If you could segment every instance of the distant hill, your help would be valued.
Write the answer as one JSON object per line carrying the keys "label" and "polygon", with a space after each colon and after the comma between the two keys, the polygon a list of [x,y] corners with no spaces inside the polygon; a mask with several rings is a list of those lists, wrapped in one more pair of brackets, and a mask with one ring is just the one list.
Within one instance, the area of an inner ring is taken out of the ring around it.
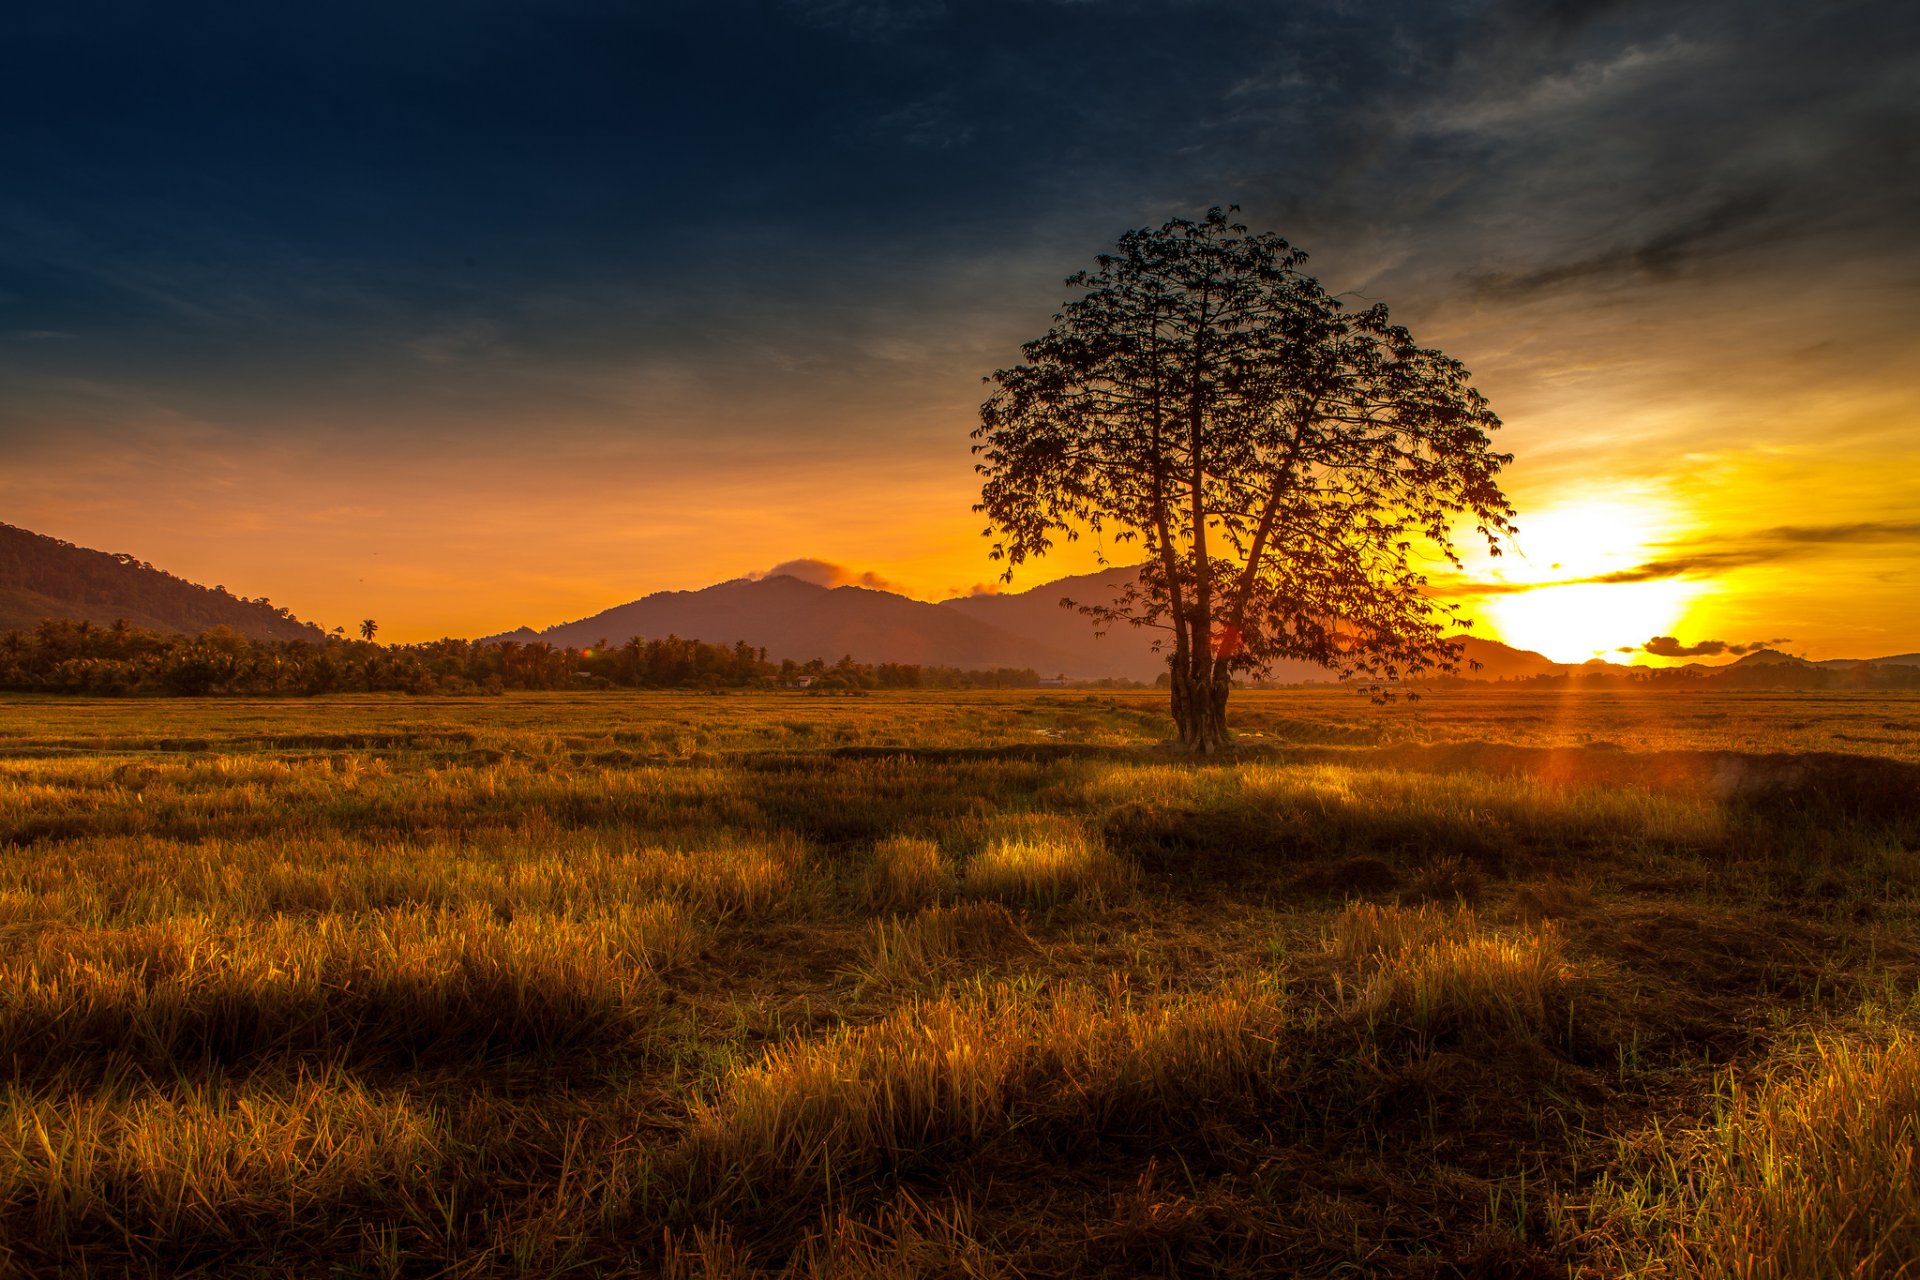
{"label": "distant hill", "polygon": [[[847,655],[868,663],[892,662],[972,668],[1030,667],[1044,674],[1106,675],[1087,654],[1030,641],[945,608],[887,592],[852,586],[829,588],[782,575],[755,580],[739,579],[698,590],[655,593],[581,620],[551,627],[536,634],[539,640],[582,649],[603,640],[617,644],[635,636],[659,638],[672,634],[713,643],[744,643],[766,650],[770,660],[834,660]],[[497,639],[530,639],[525,629]]]}
{"label": "distant hill", "polygon": [[325,633],[263,600],[247,600],[179,578],[125,554],[106,554],[0,522],[0,631],[30,629],[48,617],[109,625],[120,619],[146,629],[192,633],[223,625],[254,639],[321,639]]}
{"label": "distant hill", "polygon": [[[1110,602],[1139,572],[1134,566],[1063,578],[1019,592],[974,595],[943,601],[938,607],[1010,633],[1032,643],[1082,655],[1082,665],[1090,664],[1096,675],[1123,677],[1150,683],[1167,670],[1167,656],[1152,649],[1157,640],[1171,644],[1171,632],[1117,623],[1096,636],[1094,619],[1061,605],[1062,598],[1085,604]],[[1278,663],[1269,678],[1282,683],[1329,680],[1332,675],[1317,664],[1301,662]]]}
{"label": "distant hill", "polygon": [[[933,604],[882,591],[856,587],[828,588],[785,576],[735,580],[699,590],[656,593],[581,620],[536,631],[523,627],[488,640],[524,642],[536,640],[574,648],[670,635],[726,644],[741,642],[766,650],[771,659],[834,660],[845,654],[867,663],[893,662],[973,668],[1017,667],[1082,679],[1118,677],[1150,683],[1166,670],[1166,658],[1151,647],[1165,632],[1120,624],[1097,636],[1091,619],[1058,603],[1065,597],[1080,603],[1111,600],[1136,571],[1124,568],[1061,579],[1018,593],[976,595]],[[1541,655],[1462,635],[1466,657],[1481,664],[1471,679],[1516,679],[1568,670]],[[1294,661],[1278,663],[1266,678],[1279,683],[1331,682],[1333,674],[1315,663]]]}
{"label": "distant hill", "polygon": [[1817,661],[1812,664],[1822,668],[1833,668],[1840,669],[1866,665],[1889,666],[1909,666],[1920,667],[1920,653],[1909,653],[1868,659],[1830,659]]}
{"label": "distant hill", "polygon": [[1773,649],[1760,649],[1740,657],[1734,662],[1720,669],[1765,667],[1770,666],[1794,666],[1809,667],[1815,665],[1807,660]]}
{"label": "distant hill", "polygon": [[[1491,680],[1525,679],[1540,675],[1552,675],[1579,669],[1566,664],[1558,663],[1535,651],[1517,649],[1496,641],[1460,634],[1449,638],[1462,642],[1463,676],[1474,679]],[[1466,667],[1467,662],[1478,663],[1477,669]]]}

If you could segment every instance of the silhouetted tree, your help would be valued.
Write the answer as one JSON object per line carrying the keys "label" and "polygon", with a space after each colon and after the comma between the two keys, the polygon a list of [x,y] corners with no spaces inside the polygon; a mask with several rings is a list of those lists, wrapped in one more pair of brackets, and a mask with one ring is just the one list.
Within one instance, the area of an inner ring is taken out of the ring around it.
{"label": "silhouetted tree", "polygon": [[378,624],[376,620],[369,618],[360,622],[358,630],[364,641],[372,642],[378,630]]}
{"label": "silhouetted tree", "polygon": [[1299,268],[1306,256],[1272,233],[1251,233],[1217,207],[1198,222],[1181,219],[1123,235],[1116,250],[1067,282],[1087,292],[1065,306],[1046,335],[1025,345],[1023,364],[994,372],[975,438],[993,554],[1013,567],[1087,531],[1138,544],[1147,557],[1139,578],[1110,606],[1084,609],[1105,625],[1121,621],[1170,631],[1171,704],[1182,745],[1204,752],[1224,746],[1230,676],[1294,657],[1379,681],[1457,668],[1461,646],[1444,638],[1459,619],[1429,597],[1416,557],[1425,554],[1459,564],[1451,539],[1455,524],[1468,521],[1496,555],[1513,511],[1495,481],[1508,457],[1489,447],[1498,420],[1460,362],[1416,345],[1380,304],[1351,312]]}

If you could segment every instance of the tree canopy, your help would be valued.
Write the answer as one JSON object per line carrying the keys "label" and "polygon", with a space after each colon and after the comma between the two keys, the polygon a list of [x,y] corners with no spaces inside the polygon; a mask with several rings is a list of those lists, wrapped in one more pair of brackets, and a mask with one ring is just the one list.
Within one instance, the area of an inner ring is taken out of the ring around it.
{"label": "tree canopy", "polygon": [[1122,235],[1116,250],[1066,282],[1084,289],[1024,351],[1023,363],[995,372],[975,435],[988,533],[1011,581],[1015,566],[1085,532],[1145,555],[1139,579],[1115,602],[1085,608],[1100,621],[1167,630],[1173,711],[1183,744],[1202,751],[1226,744],[1225,708],[1232,672],[1263,670],[1280,658],[1301,658],[1381,682],[1458,669],[1460,646],[1445,637],[1463,623],[1428,591],[1426,564],[1461,565],[1452,539],[1464,524],[1496,555],[1514,514],[1496,479],[1510,458],[1490,446],[1499,421],[1459,360],[1417,345],[1381,303],[1351,310],[1300,269],[1307,256],[1274,233],[1254,233],[1217,207],[1200,220],[1177,219]]}

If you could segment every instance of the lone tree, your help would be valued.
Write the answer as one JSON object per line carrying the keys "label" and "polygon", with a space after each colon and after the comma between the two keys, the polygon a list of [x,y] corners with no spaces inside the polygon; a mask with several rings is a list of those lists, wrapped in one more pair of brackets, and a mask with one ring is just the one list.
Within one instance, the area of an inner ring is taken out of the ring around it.
{"label": "lone tree", "polygon": [[358,629],[363,639],[368,642],[372,642],[378,630],[378,624],[376,620],[369,618],[361,622]]}
{"label": "lone tree", "polygon": [[1445,636],[1465,623],[1425,591],[1424,561],[1461,565],[1451,537],[1467,521],[1496,556],[1514,513],[1496,481],[1511,456],[1492,451],[1489,435],[1500,423],[1460,362],[1419,346],[1378,304],[1351,311],[1300,269],[1307,256],[1273,233],[1251,233],[1217,207],[1198,222],[1180,219],[1125,234],[1094,270],[1067,279],[1085,295],[1065,305],[1047,334],[1023,346],[1025,361],[986,379],[995,387],[973,432],[992,552],[1008,569],[1088,531],[1136,545],[1145,558],[1138,578],[1112,601],[1078,606],[1104,626],[1120,622],[1170,631],[1171,709],[1183,747],[1210,752],[1227,744],[1225,711],[1233,672],[1265,672],[1277,659],[1306,659],[1377,683],[1459,668],[1461,645]]}

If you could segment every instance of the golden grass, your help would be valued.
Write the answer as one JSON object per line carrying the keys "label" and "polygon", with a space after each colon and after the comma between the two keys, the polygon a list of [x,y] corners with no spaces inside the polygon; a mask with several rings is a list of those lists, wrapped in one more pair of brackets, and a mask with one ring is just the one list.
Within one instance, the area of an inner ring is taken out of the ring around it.
{"label": "golden grass", "polygon": [[1558,934],[1549,927],[1507,936],[1482,931],[1471,908],[1426,906],[1411,908],[1355,903],[1334,921],[1330,946],[1336,958],[1358,972],[1352,987],[1345,992],[1348,1007],[1371,1026],[1401,1026],[1424,1036],[1508,1032],[1538,1037],[1560,1027],[1574,977]]}
{"label": "golden grass", "polygon": [[[904,692],[864,698],[816,698],[776,692],[712,695],[671,692],[412,698],[387,695],[345,695],[314,699],[266,698],[151,700],[8,696],[6,702],[31,714],[31,733],[66,750],[99,751],[188,743],[213,753],[252,756],[264,751],[496,753],[540,760],[559,755],[684,757],[693,753],[786,746],[966,746],[1037,743],[1069,728],[1072,743],[1159,743],[1167,737],[1165,691]],[[1418,704],[1376,706],[1345,688],[1235,692],[1228,711],[1232,728],[1247,741],[1280,745],[1462,741],[1557,747],[1610,743],[1642,750],[1827,750],[1920,760],[1920,698],[1905,693],[1711,693],[1666,697],[1627,693],[1485,688],[1429,691]]]}
{"label": "golden grass", "polygon": [[756,1280],[777,1275],[782,1280],[992,1280],[1017,1274],[1008,1262],[973,1236],[972,1215],[964,1203],[932,1208],[905,1194],[868,1217],[857,1216],[844,1210],[826,1215],[821,1223],[807,1232],[787,1265],[774,1271],[753,1266],[749,1256],[723,1224],[711,1230],[696,1230],[671,1243],[661,1269],[665,1280]]}
{"label": "golden grass", "polygon": [[802,844],[790,838],[722,842],[690,850],[648,850],[625,860],[622,870],[628,883],[642,893],[655,893],[681,900],[713,913],[760,912],[778,906],[795,887],[796,877],[805,860]]}
{"label": "golden grass", "polygon": [[924,839],[897,837],[877,843],[862,879],[862,894],[869,907],[886,910],[914,910],[936,902],[951,894],[955,885],[955,875],[936,842]]}
{"label": "golden grass", "polygon": [[[1844,1043],[1811,1063],[1772,1066],[1679,1144],[1633,1208],[1584,1236],[1555,1234],[1622,1138],[1674,1114],[1710,1114],[1715,1078],[1747,1078],[1782,1027],[1853,1010],[1864,990],[1909,992],[1919,975],[1920,851],[1897,823],[1773,821],[1690,782],[1594,783],[1601,742],[1765,751],[1896,737],[1920,721],[1920,699],[1564,699],[1493,692],[1384,713],[1345,693],[1235,695],[1236,725],[1279,746],[1199,763],[1144,749],[1163,733],[1159,695],[771,695],[0,703],[0,1274],[922,1275],[1057,1274],[1614,1274],[1614,1258],[1703,1275],[1899,1274],[1912,1048]],[[1586,748],[1565,775],[1533,776],[1474,750],[1478,740]],[[1327,904],[1352,865],[1421,907]]]}
{"label": "golden grass", "polygon": [[1732,1083],[1715,1122],[1692,1138],[1686,1171],[1697,1191],[1669,1239],[1672,1258],[1681,1273],[1707,1280],[1883,1280],[1920,1275],[1920,1037],[1901,1031],[1880,1044],[1833,1037],[1817,1040],[1806,1055],[1751,1082]]}
{"label": "golden grass", "polygon": [[505,1053],[539,1053],[624,1039],[643,1024],[655,1000],[659,970],[688,961],[698,938],[682,907],[659,902],[625,908],[590,922],[531,914],[502,922],[492,909],[385,911],[358,916],[283,917],[237,925],[194,916],[129,929],[42,933],[0,962],[0,1043],[15,1047],[15,1072],[90,1063],[103,1072],[126,1066],[166,1074],[204,1063],[239,1063],[276,1053],[405,1063],[420,1055],[453,1062]]}
{"label": "golden grass", "polygon": [[30,1224],[33,1234],[51,1241],[84,1229],[125,1232],[153,1243],[183,1236],[235,1234],[251,1226],[299,1230],[309,1214],[360,1205],[368,1208],[426,1194],[452,1156],[444,1123],[401,1091],[377,1092],[347,1076],[330,1073],[283,1084],[188,1084],[175,1091],[136,1090],[131,1096],[35,1096],[15,1086],[0,1092],[0,1223]]}
{"label": "golden grass", "polygon": [[1079,1132],[1159,1132],[1193,1123],[1231,1095],[1275,1087],[1287,1017],[1279,989],[1268,981],[1242,981],[1189,996],[1103,999],[1088,987],[1064,987],[1047,1000],[1003,984],[966,996],[916,1002],[877,1024],[771,1050],[762,1061],[733,1074],[712,1097],[697,1103],[685,1153],[698,1177],[710,1186],[809,1186],[913,1163],[934,1150],[964,1151],[1033,1124],[1067,1124]]}
{"label": "golden grass", "polygon": [[891,989],[912,989],[943,973],[965,958],[986,958],[1033,949],[1033,943],[1017,921],[998,902],[986,901],[930,907],[909,918],[892,917],[871,921],[862,946],[862,961],[855,974],[863,986]]}
{"label": "golden grass", "polygon": [[1453,909],[1425,903],[1411,908],[1354,901],[1333,919],[1329,932],[1329,949],[1337,961],[1348,967],[1385,962],[1413,949],[1470,937],[1476,929],[1476,917],[1470,909]]}
{"label": "golden grass", "polygon": [[1098,840],[1076,832],[1053,835],[996,839],[966,862],[962,877],[963,888],[969,894],[1032,907],[1051,907],[1074,899],[1102,903],[1122,899],[1131,893],[1138,879],[1134,867],[1113,855]]}

